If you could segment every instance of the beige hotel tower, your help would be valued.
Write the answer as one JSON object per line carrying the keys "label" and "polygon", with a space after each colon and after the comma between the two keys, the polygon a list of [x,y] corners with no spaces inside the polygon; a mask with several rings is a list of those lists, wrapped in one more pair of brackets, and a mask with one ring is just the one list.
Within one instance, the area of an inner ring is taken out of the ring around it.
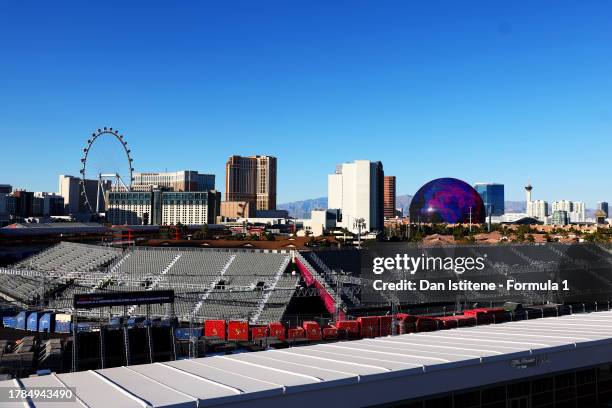
{"label": "beige hotel tower", "polygon": [[226,170],[225,201],[232,202],[246,202],[257,210],[276,210],[277,158],[272,156],[250,156],[246,157],[234,155],[229,157],[226,163]]}

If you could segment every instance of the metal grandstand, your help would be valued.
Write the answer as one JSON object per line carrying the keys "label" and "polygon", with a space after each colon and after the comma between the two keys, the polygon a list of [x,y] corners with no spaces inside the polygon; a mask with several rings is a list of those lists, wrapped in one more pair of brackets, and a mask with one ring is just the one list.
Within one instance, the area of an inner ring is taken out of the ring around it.
{"label": "metal grandstand", "polygon": [[[35,304],[58,310],[70,309],[74,293],[96,293],[114,291],[131,291],[161,289],[173,289],[176,294],[175,314],[183,320],[226,319],[236,319],[262,323],[280,320],[296,288],[299,277],[286,272],[292,256],[289,251],[263,252],[251,250],[227,250],[180,248],[134,248],[123,250],[109,247],[63,242],[22,261],[9,268],[0,269],[0,283],[4,283],[1,291],[6,298],[26,306]],[[158,304],[151,309],[152,316],[168,316],[168,309]],[[143,306],[129,308],[129,314],[144,314]],[[111,309],[112,314],[122,314],[122,308],[118,307]]]}
{"label": "metal grandstand", "polygon": [[[492,304],[511,300],[525,303],[554,302],[572,302],[572,298],[552,298],[550,293],[528,291],[508,293],[501,290],[495,293],[473,292],[452,293],[448,292],[428,293],[412,292],[409,299],[394,293],[376,293],[373,297],[363,293],[367,279],[361,276],[360,251],[352,250],[341,251],[335,250],[310,251],[194,248],[163,248],[141,247],[122,249],[112,247],[62,242],[7,268],[0,268],[0,296],[23,307],[37,306],[55,310],[69,311],[74,293],[91,293],[161,289],[173,289],[176,294],[175,313],[182,321],[199,322],[208,319],[235,319],[264,324],[282,319],[293,296],[319,296],[330,314],[350,314],[355,310],[375,306],[393,306],[454,301],[458,303],[468,298]],[[568,272],[577,273],[580,279],[574,279],[571,296],[579,300],[588,296],[610,300],[612,293],[612,249],[604,245],[586,244],[571,245],[550,243],[545,245],[524,245],[425,247],[404,245],[401,250],[414,255],[442,256],[464,254],[486,258],[486,270],[462,276],[476,282],[505,281],[510,278],[519,282],[560,276]],[[169,308],[159,305],[150,307],[153,316],[169,316]],[[129,309],[129,315],[144,315],[144,308],[135,306]],[[458,279],[457,274],[449,273],[427,279]],[[122,314],[124,309],[117,307],[110,310],[112,314]],[[293,260],[300,273],[291,273]],[[305,285],[298,285],[303,278]]]}

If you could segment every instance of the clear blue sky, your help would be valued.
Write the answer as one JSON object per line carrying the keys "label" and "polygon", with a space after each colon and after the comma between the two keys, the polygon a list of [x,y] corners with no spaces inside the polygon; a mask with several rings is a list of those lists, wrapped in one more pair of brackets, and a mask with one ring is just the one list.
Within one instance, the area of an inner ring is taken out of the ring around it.
{"label": "clear blue sky", "polygon": [[182,2],[128,1],[40,1],[4,0],[0,2],[0,181],[34,190],[57,190],[57,174],[78,174],[81,149],[91,130],[107,125],[121,129],[132,147],[136,170],[193,169],[217,174],[217,186],[223,190],[225,159],[231,154],[269,154],[279,157],[278,202],[326,196],[328,175],[339,162],[361,159],[382,160],[386,173],[398,176],[398,192],[412,194],[429,179],[451,175],[472,182],[492,181],[506,184],[506,199],[524,199],[522,187],[530,178],[536,199],[583,199],[592,208],[597,200],[612,200],[609,162],[612,144],[612,1],[306,1]]}

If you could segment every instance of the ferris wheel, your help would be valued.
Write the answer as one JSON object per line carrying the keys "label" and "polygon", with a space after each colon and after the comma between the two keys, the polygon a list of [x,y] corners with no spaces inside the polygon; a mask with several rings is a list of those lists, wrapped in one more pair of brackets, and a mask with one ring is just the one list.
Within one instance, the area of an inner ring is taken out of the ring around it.
{"label": "ferris wheel", "polygon": [[[105,206],[106,196],[105,192],[109,190],[114,191],[131,191],[131,186],[134,179],[133,172],[131,152],[126,141],[119,131],[110,127],[104,127],[95,131],[87,141],[87,145],[83,150],[83,155],[81,159],[81,194],[84,199],[85,205],[93,214],[100,213]],[[118,154],[125,157],[125,165],[121,165],[123,172],[119,168],[107,169],[94,173],[97,180],[97,187],[94,194],[89,177],[93,174],[88,167],[88,161],[90,154],[94,149],[96,142],[102,140],[101,138],[113,138],[121,143],[123,149],[117,149]]]}

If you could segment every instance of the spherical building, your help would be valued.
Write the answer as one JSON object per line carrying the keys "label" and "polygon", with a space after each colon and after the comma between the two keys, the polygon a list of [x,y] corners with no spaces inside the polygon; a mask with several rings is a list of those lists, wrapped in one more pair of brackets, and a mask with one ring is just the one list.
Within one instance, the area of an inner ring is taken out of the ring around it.
{"label": "spherical building", "polygon": [[412,223],[447,223],[451,224],[460,223],[484,223],[486,218],[486,213],[484,204],[482,198],[474,188],[465,182],[454,178],[440,178],[431,181],[422,186],[413,197],[410,206],[410,219]]}

